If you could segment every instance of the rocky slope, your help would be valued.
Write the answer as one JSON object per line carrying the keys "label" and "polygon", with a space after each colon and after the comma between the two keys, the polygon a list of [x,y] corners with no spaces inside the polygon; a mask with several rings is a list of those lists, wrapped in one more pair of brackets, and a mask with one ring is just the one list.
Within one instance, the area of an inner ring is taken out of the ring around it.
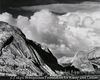
{"label": "rocky slope", "polygon": [[86,51],[78,51],[75,55],[72,61],[73,62],[72,65],[84,72],[95,72],[95,67],[97,69],[98,68],[99,70],[100,66],[100,47],[95,47]]}
{"label": "rocky slope", "polygon": [[89,72],[94,71],[94,69],[92,63],[89,61],[87,55],[86,57],[87,53],[84,51],[78,51],[75,55],[72,61],[73,61],[72,65],[84,72]]}
{"label": "rocky slope", "polygon": [[59,65],[56,58],[53,55],[49,49],[44,47],[36,42],[32,41],[27,39],[20,29],[19,29],[16,27],[9,25],[9,24],[4,22],[0,22],[0,76],[54,76],[61,75],[56,71],[60,71],[62,70],[62,66]]}
{"label": "rocky slope", "polygon": [[67,57],[63,57],[57,61],[64,67],[65,67],[66,70],[69,66],[72,67],[74,66],[77,70],[78,69],[83,72],[95,72],[97,68],[98,71],[100,68],[100,47],[99,46],[95,46],[97,47],[94,47],[86,51],[81,51],[81,50],[77,52],[73,58],[69,59]]}

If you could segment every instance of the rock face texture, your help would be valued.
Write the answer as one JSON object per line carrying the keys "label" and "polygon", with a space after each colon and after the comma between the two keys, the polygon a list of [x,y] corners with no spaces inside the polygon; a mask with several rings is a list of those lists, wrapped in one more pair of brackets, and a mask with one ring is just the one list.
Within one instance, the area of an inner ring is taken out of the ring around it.
{"label": "rock face texture", "polygon": [[95,71],[95,69],[94,65],[98,67],[96,68],[100,68],[100,47],[95,47],[87,51],[78,51],[75,56],[74,56],[72,65],[81,70],[82,71],[87,71],[88,72]]}
{"label": "rock face texture", "polygon": [[95,47],[91,49],[88,51],[87,50],[87,55],[88,59],[93,59],[100,58],[100,47],[98,46],[99,47]]}
{"label": "rock face texture", "polygon": [[86,57],[87,55],[88,59],[92,64],[97,66],[97,68],[100,68],[100,47],[98,46],[99,47],[95,47],[91,49],[88,51]]}
{"label": "rock face texture", "polygon": [[85,72],[89,72],[94,71],[94,69],[91,62],[89,61],[87,56],[85,55],[87,55],[85,51],[79,51],[75,54],[72,65],[84,72],[87,71]]}
{"label": "rock face texture", "polygon": [[67,70],[70,68],[74,66],[75,68],[81,70],[79,71],[88,72],[94,72],[99,69],[100,69],[100,47],[98,46],[94,47],[93,48],[86,51],[81,51],[81,50],[77,52],[73,58],[71,58],[63,57],[58,60],[59,63]]}
{"label": "rock face texture", "polygon": [[55,76],[59,75],[55,72],[61,70],[62,68],[63,67],[59,65],[56,58],[53,55],[49,49],[44,47],[41,45],[37,43],[27,39],[20,29],[19,29],[16,27],[12,26],[7,23],[3,22],[0,22],[0,76],[47,76],[45,75],[50,76]]}

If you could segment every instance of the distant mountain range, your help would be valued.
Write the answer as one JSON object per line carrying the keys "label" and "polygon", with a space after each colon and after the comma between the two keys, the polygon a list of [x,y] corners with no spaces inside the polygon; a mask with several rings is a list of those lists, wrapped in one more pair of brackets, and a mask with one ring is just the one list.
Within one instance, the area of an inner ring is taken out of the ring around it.
{"label": "distant mountain range", "polygon": [[59,59],[58,60],[59,63],[65,67],[72,66],[73,66],[81,71],[86,72],[93,72],[91,71],[95,72],[95,69],[100,69],[100,47],[98,46],[99,47],[95,47],[87,51],[79,51],[76,53],[74,57],[68,57],[70,58],[63,56],[65,57],[63,57]]}

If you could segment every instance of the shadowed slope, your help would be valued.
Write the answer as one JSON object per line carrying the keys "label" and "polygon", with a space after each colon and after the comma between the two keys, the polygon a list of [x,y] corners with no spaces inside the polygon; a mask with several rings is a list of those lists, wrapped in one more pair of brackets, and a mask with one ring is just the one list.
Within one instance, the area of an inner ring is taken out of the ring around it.
{"label": "shadowed slope", "polygon": [[9,24],[4,22],[0,22],[0,55],[1,53],[0,60],[0,76],[43,76],[47,75],[52,76],[57,76],[56,70],[62,70],[62,66],[60,66],[57,62],[57,60],[53,55],[49,49],[44,47],[37,43],[30,40],[26,39],[25,35],[23,34],[21,30],[16,27],[14,27],[10,25]]}

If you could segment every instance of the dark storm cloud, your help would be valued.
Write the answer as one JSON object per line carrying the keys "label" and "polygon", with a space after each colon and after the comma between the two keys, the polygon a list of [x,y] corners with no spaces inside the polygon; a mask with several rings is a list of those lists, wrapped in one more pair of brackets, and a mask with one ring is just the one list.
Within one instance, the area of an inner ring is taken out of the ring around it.
{"label": "dark storm cloud", "polygon": [[86,1],[90,1],[99,2],[100,0],[0,0],[0,6],[3,7],[15,7],[26,6],[39,5],[48,4],[61,3],[80,3]]}
{"label": "dark storm cloud", "polygon": [[[64,3],[80,3],[86,1],[88,1],[99,2],[100,0],[0,0],[0,14],[4,12],[7,12],[13,15],[14,19],[15,18],[19,15],[28,16],[29,17],[33,15],[34,13],[35,11],[36,13],[36,9],[34,12],[32,11],[19,10],[18,12],[18,10],[10,9],[10,7],[15,8],[16,7],[29,6],[43,5],[50,4]],[[59,12],[53,11],[52,10],[53,13],[63,15],[61,14],[65,14],[63,12],[57,13]]]}
{"label": "dark storm cloud", "polygon": [[26,6],[18,8],[11,8],[14,9],[18,10],[16,9],[30,11],[34,12],[35,11],[39,11],[43,9],[47,9],[52,12],[54,13],[67,14],[65,13],[70,12],[83,11],[90,11],[88,12],[92,11],[92,12],[96,10],[99,10],[100,8],[100,4],[97,2],[82,2],[84,3],[76,4],[55,4],[45,5],[31,6],[28,7]]}

